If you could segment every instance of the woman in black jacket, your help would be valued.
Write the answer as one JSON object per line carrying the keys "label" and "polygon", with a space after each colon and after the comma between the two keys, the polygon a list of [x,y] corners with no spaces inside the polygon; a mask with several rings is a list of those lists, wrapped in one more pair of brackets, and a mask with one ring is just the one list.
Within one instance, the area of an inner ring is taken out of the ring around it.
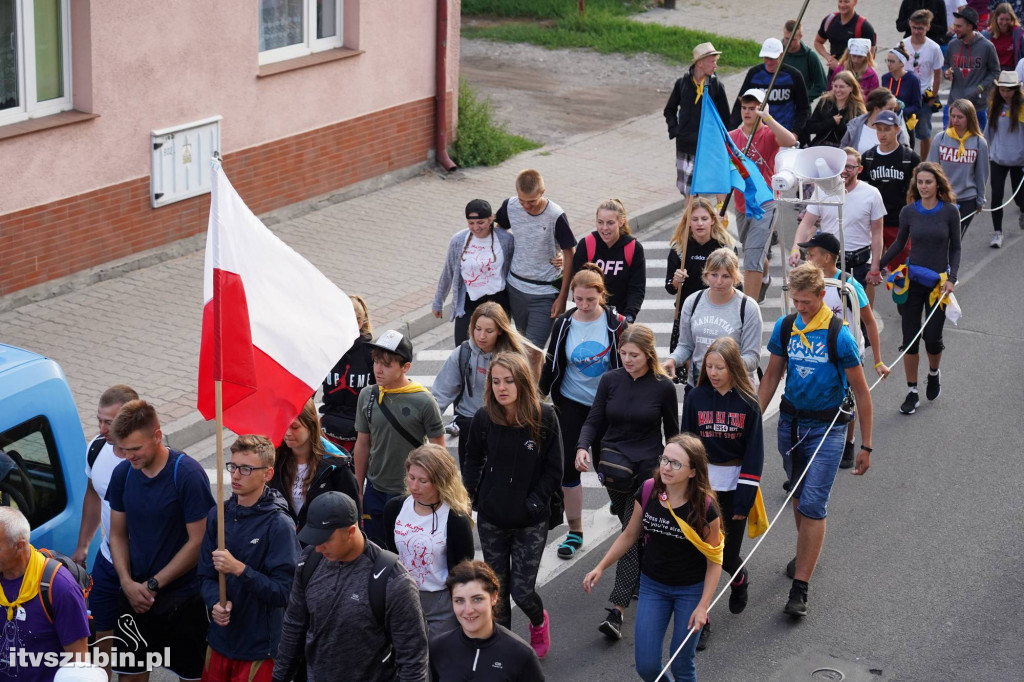
{"label": "woman in black jacket", "polygon": [[[713,341],[705,352],[697,385],[688,395],[684,405],[680,431],[692,433],[700,438],[707,452],[710,483],[718,499],[725,536],[725,544],[722,568],[732,576],[729,610],[735,615],[745,610],[748,596],[749,577],[746,568],[738,575],[737,570],[742,562],[740,552],[748,516],[758,494],[764,454],[762,419],[757,396],[748,377],[739,346],[732,337],[725,336]],[[710,630],[709,621],[701,631],[698,650],[706,647]]]}
{"label": "woman in black jacket", "polygon": [[388,549],[397,554],[417,585],[423,613],[428,625],[428,636],[432,639],[457,627],[450,594],[445,583],[451,570],[462,561],[474,559],[470,499],[462,483],[458,467],[446,448],[436,444],[427,444],[412,450],[406,461],[406,494],[392,499],[384,507],[385,541]]}
{"label": "woman in black jacket", "polygon": [[600,268],[607,291],[607,305],[616,308],[630,323],[635,320],[643,305],[646,289],[646,265],[643,247],[631,232],[627,213],[620,199],[609,199],[599,204],[596,213],[596,229],[578,242],[574,255],[572,272],[578,273],[586,262],[592,262]]}
{"label": "woman in black jacket", "polygon": [[[574,466],[581,471],[589,470],[592,457],[591,449],[598,435],[603,433],[597,469],[611,501],[613,511],[625,530],[634,509],[632,499],[639,487],[655,470],[665,441],[678,433],[678,402],[675,386],[657,359],[654,332],[642,325],[632,325],[621,335],[619,351],[623,367],[602,375],[593,405],[579,436]],[[639,585],[639,548],[634,547],[618,561],[614,587],[609,600],[613,606],[599,628],[609,639],[620,640],[624,613]]]}
{"label": "woman in black jacket", "polygon": [[800,132],[800,142],[803,147],[825,146],[838,147],[846,132],[848,121],[867,112],[858,79],[849,71],[840,71],[834,77],[830,91],[819,99],[811,115]]}
{"label": "woman in black jacket", "polygon": [[500,624],[511,627],[509,594],[530,621],[531,644],[541,659],[550,649],[549,619],[536,588],[536,579],[549,528],[551,499],[556,493],[562,478],[562,455],[558,421],[552,406],[541,404],[526,359],[515,353],[498,353],[492,358],[488,373],[489,390],[485,399],[485,406],[477,412],[470,427],[464,475],[466,487],[478,512],[478,531],[485,560],[495,571],[502,583]]}
{"label": "woman in black jacket", "polygon": [[560,317],[554,324],[540,386],[541,395],[550,395],[558,415],[562,441],[563,463],[562,493],[564,497],[566,518],[569,529],[566,538],[556,551],[560,559],[572,559],[583,544],[583,491],[579,472],[575,467],[575,451],[580,431],[592,405],[600,378],[606,371],[620,366],[618,339],[627,326],[626,319],[605,305],[606,288],[600,269],[592,263],[586,263],[577,271],[572,280],[571,291],[575,307]]}
{"label": "woman in black jacket", "polygon": [[366,302],[359,296],[350,296],[361,333],[323,381],[323,403],[320,409],[323,432],[328,440],[348,453],[352,452],[357,435],[354,426],[358,396],[362,388],[375,382],[371,354],[372,326]]}
{"label": "woman in black jacket", "polygon": [[289,505],[289,511],[296,522],[296,529],[300,530],[305,524],[309,503],[317,496],[329,490],[341,492],[351,497],[359,505],[360,500],[354,475],[348,462],[348,457],[332,446],[333,453],[328,451],[328,445],[321,435],[321,429],[314,401],[310,399],[286,431],[281,445],[277,448],[273,476],[269,485],[282,493]]}
{"label": "woman in black jacket", "polygon": [[451,592],[454,610],[461,627],[431,641],[429,655],[432,682],[464,682],[469,679],[478,682],[544,682],[545,677],[536,653],[523,640],[506,628],[495,622],[500,590],[500,584],[493,570],[483,561],[464,561],[449,573],[447,585]]}

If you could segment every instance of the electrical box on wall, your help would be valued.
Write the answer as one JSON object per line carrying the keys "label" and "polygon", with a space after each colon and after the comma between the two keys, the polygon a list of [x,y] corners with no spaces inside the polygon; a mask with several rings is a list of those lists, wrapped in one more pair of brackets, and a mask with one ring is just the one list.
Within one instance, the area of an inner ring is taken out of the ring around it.
{"label": "electrical box on wall", "polygon": [[223,117],[219,115],[188,124],[151,131],[151,206],[154,208],[209,192],[211,188],[210,158],[220,151],[220,122]]}

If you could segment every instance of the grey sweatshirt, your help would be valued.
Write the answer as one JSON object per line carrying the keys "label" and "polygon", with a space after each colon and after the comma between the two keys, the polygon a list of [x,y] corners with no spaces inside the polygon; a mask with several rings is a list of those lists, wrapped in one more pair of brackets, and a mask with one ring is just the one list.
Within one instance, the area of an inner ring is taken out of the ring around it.
{"label": "grey sweatshirt", "polygon": [[[857,149],[860,137],[870,115],[871,114],[865,113],[850,120],[847,124],[846,132],[843,137],[840,143],[840,148],[849,146]],[[900,130],[897,137],[897,141],[901,144],[909,146],[909,139],[906,128],[905,122],[900,117]]]}
{"label": "grey sweatshirt", "polygon": [[460,367],[459,360],[462,353],[461,346],[456,348],[448,357],[434,380],[431,390],[439,409],[442,413],[461,396],[455,413],[471,419],[484,404],[484,397],[488,388],[487,383],[487,373],[493,353],[482,353],[471,338],[464,342],[470,350],[467,365]]}
{"label": "grey sweatshirt", "polygon": [[989,147],[985,139],[972,134],[964,143],[965,153],[960,153],[960,143],[943,131],[933,137],[932,144],[927,161],[939,162],[958,200],[976,199],[980,205],[984,203],[986,186],[989,173]]}
{"label": "grey sweatshirt", "polygon": [[1004,115],[997,116],[994,120],[988,120],[985,135],[990,147],[990,159],[993,163],[1009,167],[1017,167],[1024,166],[1024,121],[1018,121],[1016,130],[1010,131],[1009,107],[1004,105],[1001,111]]}
{"label": "grey sweatshirt", "polygon": [[[452,295],[451,319],[462,316],[465,312],[466,288],[462,274],[461,259],[471,232],[467,228],[456,233],[450,240],[445,263],[437,287],[431,309],[438,312],[443,310],[445,297],[451,289]],[[491,233],[500,245],[503,259],[501,266],[502,278],[507,279],[514,251],[514,238],[509,231],[495,227]]]}
{"label": "grey sweatshirt", "polygon": [[[696,385],[705,351],[712,342],[722,336],[731,336],[739,345],[744,364],[753,381],[760,358],[763,322],[760,309],[755,300],[738,291],[726,305],[716,305],[711,302],[708,292],[704,291],[694,309],[694,302],[700,292],[693,293],[684,301],[680,314],[680,326],[679,341],[672,354],[677,366],[691,358],[694,368],[689,374],[690,385]],[[742,325],[740,311],[743,298],[747,298]]]}
{"label": "grey sweatshirt", "polygon": [[944,60],[944,70],[952,67],[953,75],[947,100],[947,105],[961,98],[970,100],[979,112],[985,108],[993,85],[1000,72],[998,54],[993,44],[978,32],[974,32],[974,36],[968,45],[954,37],[948,44]]}
{"label": "grey sweatshirt", "polygon": [[900,226],[896,240],[883,255],[880,261],[881,267],[886,267],[904,248],[909,237],[911,244],[908,262],[928,268],[936,272],[941,273],[949,269],[949,278],[956,283],[961,256],[960,216],[954,204],[939,203],[934,209],[927,211],[920,206],[920,201],[903,207],[900,216]]}
{"label": "grey sweatshirt", "polygon": [[[393,680],[425,682],[429,679],[427,634],[416,584],[400,561],[394,567],[387,584],[385,618],[394,649],[387,661],[388,639],[374,618],[369,601],[369,581],[375,558],[381,549],[367,540],[364,552],[350,563],[321,560],[304,590],[300,585],[297,570],[284,619],[280,644],[275,660],[273,682],[285,682],[295,675],[301,654],[305,652],[309,682],[325,682],[338,679],[358,680],[362,682],[387,682]],[[314,548],[308,547],[301,554],[299,568],[307,560]]]}

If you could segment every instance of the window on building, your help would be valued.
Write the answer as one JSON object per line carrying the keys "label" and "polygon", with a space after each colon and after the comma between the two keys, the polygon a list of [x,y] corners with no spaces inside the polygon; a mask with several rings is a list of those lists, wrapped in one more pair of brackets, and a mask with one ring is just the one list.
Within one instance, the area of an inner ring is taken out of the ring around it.
{"label": "window on building", "polygon": [[0,125],[52,114],[71,108],[69,0],[0,0]]}
{"label": "window on building", "polygon": [[33,529],[62,513],[68,504],[67,491],[58,452],[49,422],[44,416],[38,416],[0,433],[0,504],[17,507],[24,513]]}
{"label": "window on building", "polygon": [[342,7],[344,0],[259,0],[260,12],[259,63],[264,64],[301,57],[316,52],[342,46]]}

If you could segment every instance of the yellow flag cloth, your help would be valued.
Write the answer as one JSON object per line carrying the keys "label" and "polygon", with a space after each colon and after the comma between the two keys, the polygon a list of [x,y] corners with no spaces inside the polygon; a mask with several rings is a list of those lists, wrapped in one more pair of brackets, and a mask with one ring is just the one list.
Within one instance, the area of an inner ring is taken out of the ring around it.
{"label": "yellow flag cloth", "polygon": [[378,404],[382,403],[385,394],[405,394],[421,392],[426,392],[426,390],[419,382],[411,382],[403,387],[392,389],[386,389],[380,386],[379,388]]}
{"label": "yellow flag cloth", "polygon": [[764,504],[760,487],[758,487],[755,498],[754,504],[749,513],[747,519],[747,530],[749,538],[754,538],[759,536],[767,531],[769,525],[768,516]]}
{"label": "yellow flag cloth", "polygon": [[721,565],[723,560],[724,548],[724,534],[720,534],[720,539],[718,545],[713,546],[705,542],[689,524],[676,515],[670,504],[666,502],[666,506],[685,536],[706,558],[714,563]]}
{"label": "yellow flag cloth", "polygon": [[828,329],[829,323],[833,315],[832,311],[827,305],[822,305],[820,309],[806,326],[802,329],[797,329],[795,321],[792,330],[792,335],[797,335],[805,347],[810,348],[813,347],[807,336],[811,332],[824,329]]}
{"label": "yellow flag cloth", "polygon": [[[935,302],[942,296],[943,288],[948,278],[947,273],[941,273],[939,282],[937,284],[930,293],[929,298],[929,306],[934,306]],[[941,302],[940,307],[945,307],[949,300],[947,296]]]}
{"label": "yellow flag cloth", "polygon": [[966,151],[965,144],[966,140],[972,136],[971,131],[965,131],[963,138],[959,137],[952,126],[949,126],[945,131],[948,136],[959,142],[959,151],[961,155],[965,155]]}
{"label": "yellow flag cloth", "polygon": [[10,601],[0,585],[0,607],[7,608],[7,621],[14,621],[16,609],[36,596],[38,592],[46,558],[43,554],[37,551],[30,544],[29,548],[31,553],[29,562],[23,577],[19,592],[15,601]]}
{"label": "yellow flag cloth", "polygon": [[695,78],[692,78],[695,86],[696,86],[697,92],[695,99],[695,103],[699,102],[704,92],[706,81],[706,77],[698,83]]}

